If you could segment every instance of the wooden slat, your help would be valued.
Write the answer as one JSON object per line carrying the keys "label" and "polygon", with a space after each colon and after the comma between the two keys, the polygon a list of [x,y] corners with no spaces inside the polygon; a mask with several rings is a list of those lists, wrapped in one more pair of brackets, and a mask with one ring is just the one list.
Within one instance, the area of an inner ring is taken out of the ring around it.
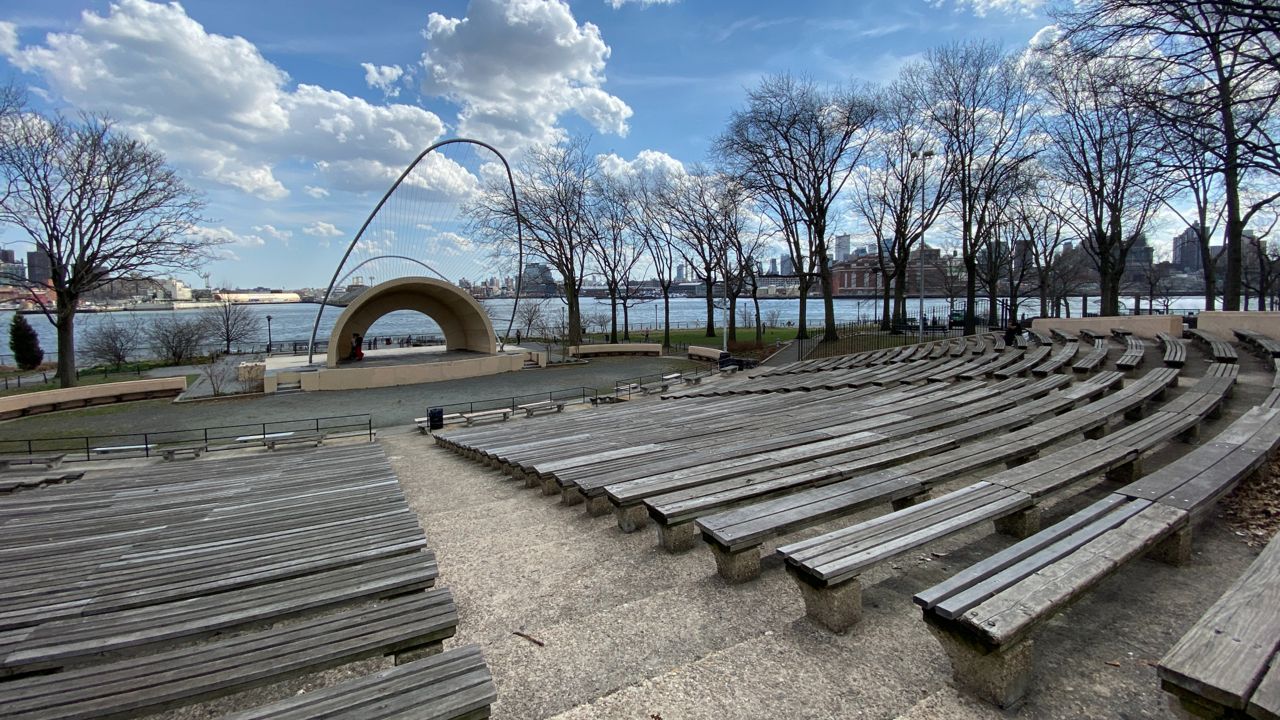
{"label": "wooden slat", "polygon": [[1169,651],[1159,664],[1158,672],[1162,682],[1229,708],[1244,711],[1280,648],[1280,541],[1273,540],[1246,570]]}

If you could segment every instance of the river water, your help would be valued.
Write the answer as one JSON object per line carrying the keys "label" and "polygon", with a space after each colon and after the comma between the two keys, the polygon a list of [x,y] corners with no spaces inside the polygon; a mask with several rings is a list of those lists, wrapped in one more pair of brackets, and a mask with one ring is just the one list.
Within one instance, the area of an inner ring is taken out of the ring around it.
{"label": "river water", "polygon": [[[249,305],[250,311],[261,318],[261,332],[254,342],[264,346],[268,339],[266,316],[271,316],[271,339],[277,347],[290,347],[293,343],[303,344],[309,339],[320,305],[308,303]],[[367,333],[367,337],[403,337],[407,335],[439,335],[439,328],[428,316],[412,311],[398,311],[380,318]],[[195,317],[204,310],[81,313],[76,319],[77,342],[97,324],[107,322],[137,324],[144,328],[161,316]],[[671,302],[672,327],[700,327],[705,321],[705,300],[701,298],[674,298]],[[879,302],[867,299],[837,298],[834,303],[837,322],[877,318]],[[775,313],[779,325],[798,321],[799,300],[791,299],[761,299],[761,316],[770,321]],[[661,328],[663,304],[658,300],[644,303],[630,310],[632,329]],[[53,359],[57,349],[56,329],[42,314],[28,314],[27,318],[38,334],[47,359]],[[512,301],[507,298],[481,301],[489,311],[498,333],[504,332],[511,313]],[[584,318],[607,318],[609,310],[608,300],[586,298],[581,302]],[[925,299],[925,317],[946,319],[950,307],[946,299]],[[326,340],[342,308],[327,307],[322,315],[317,338]],[[563,315],[565,304],[553,298],[538,301],[545,316],[558,321]],[[1175,298],[1172,309],[1182,312],[1203,309],[1203,298]],[[822,319],[821,298],[810,298],[807,309],[809,325],[819,324]],[[1037,315],[1038,301],[1021,304],[1021,313]],[[0,356],[0,364],[12,364],[6,341]],[[907,312],[913,316],[917,313],[917,300],[910,299]],[[0,318],[7,328],[13,312],[2,312]],[[716,325],[724,324],[723,313],[717,310]],[[1078,316],[1080,301],[1075,299],[1072,316]],[[741,300],[739,306],[750,307],[750,300]],[[1096,297],[1089,310],[1096,311]]]}

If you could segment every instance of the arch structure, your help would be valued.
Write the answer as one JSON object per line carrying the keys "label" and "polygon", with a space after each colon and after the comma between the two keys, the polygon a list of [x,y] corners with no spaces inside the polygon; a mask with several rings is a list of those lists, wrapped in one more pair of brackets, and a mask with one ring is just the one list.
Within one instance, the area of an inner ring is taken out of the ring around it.
{"label": "arch structure", "polygon": [[496,335],[487,313],[476,299],[455,285],[438,279],[425,277],[403,277],[381,283],[367,290],[345,308],[335,323],[329,339],[326,366],[336,368],[350,353],[353,332],[363,336],[376,320],[389,313],[401,310],[413,310],[428,315],[440,326],[446,342],[446,351],[461,350],[490,354],[497,352]]}
{"label": "arch structure", "polygon": [[[313,362],[320,323],[340,277],[345,277],[373,260],[394,258],[412,262],[440,276],[439,271],[427,263],[404,254],[385,253],[378,257],[365,259],[343,275],[343,271],[366,232],[409,176],[430,154],[448,146],[471,146],[492,154],[505,170],[515,216],[520,216],[518,199],[510,166],[505,157],[494,147],[484,142],[462,138],[454,138],[438,142],[425,149],[410,163],[383,196],[348,245],[332,276],[316,314],[308,346],[308,364]],[[447,296],[439,288],[432,294],[414,294],[406,290],[390,293],[381,302],[393,304],[397,302],[415,302],[430,310],[422,310],[440,324],[451,349],[454,344],[446,324],[452,316],[444,308],[461,308],[456,296],[467,295],[471,306],[478,308],[480,304],[454,285],[457,292]],[[350,350],[350,332],[363,332],[369,326],[352,319],[348,308],[342,315],[331,333],[327,365],[335,367],[335,354]],[[503,338],[510,334],[515,322],[515,310],[519,304],[523,279],[524,246],[521,223],[517,221],[514,225],[515,243],[515,288],[512,309]],[[481,309],[488,335],[488,352],[493,353],[500,349],[491,323]],[[485,344],[477,338],[459,341],[472,350]],[[467,334],[475,332],[478,325],[465,324]],[[421,277],[400,278],[420,282],[428,279]],[[463,320],[460,314],[458,322],[473,323],[474,319]],[[344,333],[340,332],[345,324],[350,328]],[[419,309],[411,305],[399,309]],[[441,285],[452,285],[448,282],[435,281]],[[384,283],[376,287],[385,287],[392,283]],[[361,306],[365,303],[352,303]]]}

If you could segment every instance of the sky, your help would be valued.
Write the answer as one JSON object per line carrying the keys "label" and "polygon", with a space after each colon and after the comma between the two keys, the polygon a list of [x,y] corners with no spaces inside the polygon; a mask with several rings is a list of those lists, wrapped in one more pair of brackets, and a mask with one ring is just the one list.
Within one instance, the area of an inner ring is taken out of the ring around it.
{"label": "sky", "polygon": [[[106,113],[126,130],[150,141],[206,200],[207,222],[195,231],[227,242],[207,270],[215,286],[325,287],[348,245],[382,194],[416,155],[438,140],[462,136],[488,142],[514,160],[532,144],[586,134],[593,151],[621,164],[703,162],[732,112],[762,77],[782,71],[807,76],[821,83],[891,81],[902,65],[945,43],[981,38],[1019,50],[1050,21],[1041,0],[571,0],[451,0],[427,2],[324,0],[191,0],[182,3],[8,0],[0,8],[0,78],[27,87],[32,106],[45,111]],[[21,238],[10,228],[0,230],[0,243],[21,249]]]}

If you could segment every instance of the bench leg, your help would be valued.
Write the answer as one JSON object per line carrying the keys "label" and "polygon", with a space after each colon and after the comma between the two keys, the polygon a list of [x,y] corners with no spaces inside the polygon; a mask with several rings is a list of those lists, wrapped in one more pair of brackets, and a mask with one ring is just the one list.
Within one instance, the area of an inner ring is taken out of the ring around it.
{"label": "bench leg", "polygon": [[832,586],[819,588],[788,568],[788,572],[795,581],[801,593],[805,607],[806,618],[815,624],[832,632],[840,634],[845,632],[857,624],[862,615],[861,583],[857,578]]}
{"label": "bench leg", "polygon": [[1141,420],[1147,416],[1146,402],[1145,402],[1129,410],[1124,413],[1124,417],[1128,420],[1133,421]]}
{"label": "bench leg", "polygon": [[593,497],[587,497],[585,502],[588,515],[592,517],[597,517],[605,515],[613,511],[613,506],[606,495],[600,495]]}
{"label": "bench leg", "polygon": [[618,526],[623,532],[630,533],[641,529],[648,523],[648,515],[647,510],[643,504],[635,504],[626,506],[616,506],[614,509]]}
{"label": "bench leg", "polygon": [[683,552],[694,548],[697,544],[699,534],[696,524],[691,521],[672,525],[658,524],[658,530],[659,542],[662,548],[668,552],[673,553]]}
{"label": "bench leg", "polygon": [[1033,641],[1027,639],[995,651],[988,651],[969,640],[929,624],[929,628],[941,645],[951,664],[956,685],[975,696],[1006,709],[1016,706],[1024,697],[1032,677],[1032,659]]}
{"label": "bench leg", "polygon": [[1038,451],[1033,451],[1025,455],[1019,456],[1006,461],[1005,466],[1010,469],[1030,462],[1039,458],[1040,454]]}
{"label": "bench leg", "polygon": [[1037,505],[994,520],[995,528],[997,532],[1020,539],[1024,539],[1039,532],[1041,528],[1041,507]]}
{"label": "bench leg", "polygon": [[561,490],[561,503],[570,506],[580,504],[584,502],[585,498],[580,488],[576,487],[566,487]]}
{"label": "bench leg", "polygon": [[932,498],[932,494],[928,490],[920,493],[913,495],[893,500],[891,504],[893,510],[896,511],[908,508],[927,501]]}
{"label": "bench leg", "polygon": [[397,666],[401,665],[441,653],[443,649],[443,642],[438,640],[426,644],[401,650],[394,653],[394,664]]}
{"label": "bench leg", "polygon": [[1188,525],[1175,531],[1168,537],[1156,544],[1147,554],[1149,558],[1163,563],[1175,566],[1184,566],[1190,562],[1192,551],[1192,528]]}
{"label": "bench leg", "polygon": [[1105,474],[1106,481],[1123,484],[1128,484],[1137,481],[1143,474],[1141,458],[1136,458],[1132,461],[1108,470]]}
{"label": "bench leg", "polygon": [[1083,434],[1086,439],[1099,439],[1105,436],[1109,430],[1110,422],[1105,422],[1095,427],[1087,430]]}
{"label": "bench leg", "polygon": [[717,567],[717,574],[728,583],[737,584],[754,579],[760,575],[760,547],[752,546],[736,552],[730,552],[712,544],[711,548]]}

